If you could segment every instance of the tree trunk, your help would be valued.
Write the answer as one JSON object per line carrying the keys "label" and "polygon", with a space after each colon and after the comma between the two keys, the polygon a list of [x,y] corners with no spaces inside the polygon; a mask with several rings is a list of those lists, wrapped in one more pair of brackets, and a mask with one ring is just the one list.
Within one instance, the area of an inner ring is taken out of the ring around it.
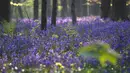
{"label": "tree trunk", "polygon": [[46,4],[47,6],[47,1],[46,0],[42,0],[42,9],[41,16],[42,14],[41,21],[41,30],[46,30],[47,26],[46,27],[47,22],[46,11],[47,9]]}
{"label": "tree trunk", "polygon": [[51,25],[52,25],[56,26],[56,22],[57,10],[57,0],[53,0],[53,7],[52,12]]}
{"label": "tree trunk", "polygon": [[[23,19],[23,15],[21,6],[18,6],[18,11],[21,19],[22,17]],[[20,0],[16,0],[18,1],[15,3],[20,3]]]}
{"label": "tree trunk", "polygon": [[10,20],[10,0],[0,0],[0,11],[1,9],[0,14],[0,21],[5,20],[9,22]]}
{"label": "tree trunk", "polygon": [[68,8],[67,7],[68,12],[68,16],[71,16],[71,6],[72,2],[71,4],[72,0],[67,0]]}
{"label": "tree trunk", "polygon": [[67,0],[61,0],[61,2],[63,9],[62,7],[62,12],[61,13],[62,17],[66,17],[68,13],[67,4]]}
{"label": "tree trunk", "polygon": [[96,16],[99,15],[99,9],[100,11],[99,6],[99,4],[95,4],[91,6],[91,11],[92,15]]}
{"label": "tree trunk", "polygon": [[52,11],[51,13],[52,5],[51,4],[52,0],[47,0],[47,16],[49,16],[50,18]]}
{"label": "tree trunk", "polygon": [[71,7],[72,20],[72,24],[76,24],[76,20],[75,7],[75,0],[72,0]]}
{"label": "tree trunk", "polygon": [[118,19],[124,20],[128,20],[128,10],[126,4],[127,0],[114,0],[112,1],[113,5],[112,10],[113,15],[111,16],[113,16],[112,19],[115,20],[120,20]]}
{"label": "tree trunk", "polygon": [[18,6],[18,11],[21,19],[22,17],[23,19],[23,15],[21,6]]}
{"label": "tree trunk", "polygon": [[110,4],[111,0],[101,0],[101,18],[108,18],[110,11]]}
{"label": "tree trunk", "polygon": [[79,18],[82,14],[82,0],[75,0],[75,6],[76,14]]}
{"label": "tree trunk", "polygon": [[84,0],[82,1],[82,5],[83,11],[82,12],[82,16],[87,16],[87,6],[86,2],[88,1]]}
{"label": "tree trunk", "polygon": [[39,6],[37,5],[39,5],[38,0],[34,0],[34,19],[38,19],[38,10]]}

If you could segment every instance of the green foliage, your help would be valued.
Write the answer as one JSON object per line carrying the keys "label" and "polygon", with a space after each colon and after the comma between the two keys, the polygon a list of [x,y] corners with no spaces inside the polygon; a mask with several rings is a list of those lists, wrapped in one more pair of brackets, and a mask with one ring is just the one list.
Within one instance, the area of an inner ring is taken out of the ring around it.
{"label": "green foliage", "polygon": [[23,2],[15,3],[11,1],[10,4],[14,6],[25,6],[29,7],[33,6],[33,0],[26,0]]}
{"label": "green foliage", "polygon": [[64,30],[69,36],[76,35],[79,33],[75,30],[77,28],[73,27],[75,26],[69,25],[65,28],[64,29]]}
{"label": "green foliage", "polygon": [[23,5],[28,7],[33,6],[33,0],[25,0],[27,1],[23,2]]}
{"label": "green foliage", "polygon": [[103,66],[101,67],[105,67],[106,65],[106,63],[107,61],[114,65],[116,65],[117,61],[117,58],[121,58],[121,56],[115,51],[111,49],[109,44],[101,42],[102,41],[94,41],[96,42],[92,42],[88,45],[80,48],[79,50],[79,54],[84,56],[87,57],[91,57],[95,58],[99,60],[101,65]]}
{"label": "green foliage", "polygon": [[59,11],[60,11],[64,8],[63,7],[59,5],[57,6],[58,10]]}
{"label": "green foliage", "polygon": [[14,33],[16,26],[17,25],[13,22],[8,22],[5,20],[1,22],[3,27],[4,34],[8,34],[12,36]]}
{"label": "green foliage", "polygon": [[56,34],[53,34],[52,36],[53,38],[57,38],[60,37]]}

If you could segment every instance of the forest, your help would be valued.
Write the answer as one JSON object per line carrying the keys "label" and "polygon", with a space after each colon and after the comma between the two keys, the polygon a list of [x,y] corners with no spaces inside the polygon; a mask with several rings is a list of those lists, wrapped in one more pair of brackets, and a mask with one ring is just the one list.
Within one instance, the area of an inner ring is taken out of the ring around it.
{"label": "forest", "polygon": [[0,73],[130,73],[130,66],[129,61],[130,63],[130,0],[0,0]]}

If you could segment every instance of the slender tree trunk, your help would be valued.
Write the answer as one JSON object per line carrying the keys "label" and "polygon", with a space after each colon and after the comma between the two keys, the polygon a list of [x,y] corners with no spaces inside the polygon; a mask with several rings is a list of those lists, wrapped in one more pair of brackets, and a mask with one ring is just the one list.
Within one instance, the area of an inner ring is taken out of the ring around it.
{"label": "slender tree trunk", "polygon": [[108,18],[110,11],[110,4],[111,0],[101,0],[101,18]]}
{"label": "slender tree trunk", "polygon": [[42,14],[41,21],[41,30],[46,30],[47,26],[46,27],[47,22],[47,18],[46,14],[47,6],[46,8],[47,4],[47,1],[46,0],[42,0],[42,9],[41,16]]}
{"label": "slender tree trunk", "polygon": [[67,0],[68,7],[67,5],[68,12],[68,16],[71,16],[71,6],[72,2],[71,4],[72,0]]}
{"label": "slender tree trunk", "polygon": [[51,25],[52,25],[56,26],[56,22],[57,10],[57,0],[53,0],[53,7],[52,12]]}
{"label": "slender tree trunk", "polygon": [[86,2],[88,1],[84,0],[82,1],[82,5],[83,11],[82,12],[82,16],[87,16],[87,6]]}
{"label": "slender tree trunk", "polygon": [[90,7],[92,7],[91,11],[92,10],[91,12],[93,13],[91,14],[95,16],[99,14],[99,9],[100,11],[99,6],[98,4],[95,4]]}
{"label": "slender tree trunk", "polygon": [[0,14],[0,21],[5,20],[7,20],[9,23],[10,19],[10,0],[0,0],[0,11],[1,9]]}
{"label": "slender tree trunk", "polygon": [[[16,18],[20,18],[18,17],[23,18],[22,7],[20,6],[15,7],[17,6],[15,6],[10,7],[15,10],[14,13],[16,17]],[[14,3],[20,3],[22,1],[20,0],[13,0]],[[13,13],[13,12],[11,14],[12,17]],[[14,10],[11,10],[12,12]]]}
{"label": "slender tree trunk", "polygon": [[[23,19],[22,7],[20,6],[18,6],[18,11],[21,19],[22,17]],[[20,3],[22,1],[18,0],[17,1],[17,3]]]}
{"label": "slender tree trunk", "polygon": [[61,2],[63,9],[62,7],[62,12],[61,13],[62,17],[66,17],[68,13],[67,4],[67,0],[61,0]]}
{"label": "slender tree trunk", "polygon": [[71,8],[72,20],[72,24],[76,24],[76,19],[75,6],[75,0],[72,0]]}
{"label": "slender tree trunk", "polygon": [[47,0],[47,16],[49,16],[50,17],[52,12],[51,11],[52,7],[51,2],[51,0]]}
{"label": "slender tree trunk", "polygon": [[81,16],[82,12],[82,2],[81,1],[83,0],[75,0],[75,8],[76,14],[79,18]]}
{"label": "slender tree trunk", "polygon": [[39,14],[38,10],[39,6],[38,0],[34,0],[34,19],[38,19],[38,12]]}
{"label": "slender tree trunk", "polygon": [[21,19],[22,17],[23,19],[23,15],[21,6],[18,6],[18,11]]}

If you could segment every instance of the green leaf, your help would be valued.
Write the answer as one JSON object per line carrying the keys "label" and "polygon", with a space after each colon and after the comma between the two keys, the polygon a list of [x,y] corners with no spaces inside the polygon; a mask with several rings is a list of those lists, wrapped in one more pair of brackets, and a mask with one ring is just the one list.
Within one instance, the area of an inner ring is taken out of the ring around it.
{"label": "green leaf", "polygon": [[117,59],[117,58],[121,58],[120,54],[119,54],[115,51],[111,49],[109,44],[101,42],[102,41],[95,41],[93,42],[92,42],[86,46],[80,48],[79,50],[79,54],[86,57],[93,57],[99,60],[101,65],[102,65],[102,67],[106,66],[106,63],[107,61],[114,65],[116,65]]}
{"label": "green leaf", "polygon": [[59,36],[55,34],[53,34],[52,37],[54,38],[58,38]]}
{"label": "green leaf", "polygon": [[79,49],[79,54],[85,57],[94,57],[95,58],[99,56],[99,54],[95,51],[89,50],[89,48],[92,48],[90,46],[86,46]]}
{"label": "green leaf", "polygon": [[101,65],[103,66],[101,67],[105,67],[106,65],[106,63],[107,61],[114,65],[116,65],[117,61],[117,57],[113,56],[110,54],[104,54],[101,56],[99,56],[99,60]]}
{"label": "green leaf", "polygon": [[14,31],[15,31],[16,25],[14,22],[10,22],[10,23],[5,20],[1,22],[4,30],[4,33],[7,34],[13,35]]}

